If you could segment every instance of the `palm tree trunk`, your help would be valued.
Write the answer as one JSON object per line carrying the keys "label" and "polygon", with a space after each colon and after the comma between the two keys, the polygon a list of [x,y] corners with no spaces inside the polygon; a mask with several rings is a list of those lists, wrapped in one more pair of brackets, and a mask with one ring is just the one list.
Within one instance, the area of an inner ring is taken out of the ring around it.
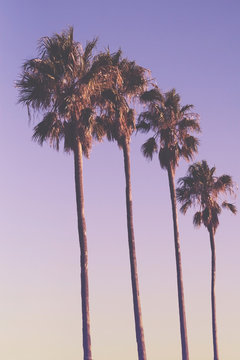
{"label": "palm tree trunk", "polygon": [[216,256],[215,245],[214,232],[212,226],[209,230],[210,237],[211,253],[211,297],[212,317],[212,326],[213,344],[214,356],[214,360],[219,360],[218,350],[217,335],[216,313],[216,307],[215,290],[216,270]]}
{"label": "palm tree trunk", "polygon": [[179,308],[180,326],[181,339],[182,351],[182,360],[188,360],[189,358],[188,345],[187,334],[186,317],[185,313],[184,292],[183,286],[182,269],[181,261],[180,244],[178,225],[177,208],[176,201],[175,178],[174,170],[170,163],[168,167],[168,172],[170,192],[171,198],[173,219],[174,233],[175,250],[176,262],[177,277],[178,297]]}
{"label": "palm tree trunk", "polygon": [[88,254],[87,247],[86,226],[84,212],[83,182],[83,169],[82,150],[82,146],[78,139],[76,140],[74,152],[75,178],[76,197],[77,207],[78,228],[80,249],[81,284],[82,315],[82,328],[83,344],[84,360],[92,360],[91,349],[90,326],[89,301],[88,276]]}
{"label": "palm tree trunk", "polygon": [[132,289],[134,309],[135,323],[136,336],[138,351],[138,360],[147,360],[146,355],[144,335],[142,317],[140,300],[138,279],[136,255],[134,233],[133,222],[132,199],[131,187],[130,166],[130,149],[128,140],[126,139],[123,145],[124,162],[126,182],[126,200],[127,216],[128,238],[129,247],[130,263],[131,273]]}

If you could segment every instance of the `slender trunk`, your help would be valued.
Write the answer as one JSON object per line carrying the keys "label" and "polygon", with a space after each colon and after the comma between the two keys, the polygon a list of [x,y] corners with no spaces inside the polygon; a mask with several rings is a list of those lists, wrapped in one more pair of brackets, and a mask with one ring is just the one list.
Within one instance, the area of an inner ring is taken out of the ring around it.
{"label": "slender trunk", "polygon": [[140,300],[138,279],[136,254],[133,223],[132,199],[131,188],[130,165],[130,149],[128,141],[126,139],[123,145],[124,162],[126,182],[126,200],[127,216],[128,238],[129,247],[130,263],[131,273],[132,289],[134,310],[135,322],[136,336],[138,351],[138,360],[147,360],[146,355],[144,335],[142,319],[141,307]]}
{"label": "slender trunk", "polygon": [[179,309],[180,325],[181,340],[182,350],[182,360],[189,360],[188,345],[187,334],[186,317],[185,313],[184,292],[183,286],[182,269],[181,260],[180,245],[179,232],[178,227],[177,206],[176,202],[175,179],[175,174],[173,168],[170,163],[168,167],[168,172],[170,192],[171,197],[172,209],[173,220],[174,232],[175,252],[176,260],[177,280],[178,296]]}
{"label": "slender trunk", "polygon": [[82,311],[82,328],[83,344],[84,360],[92,360],[91,349],[90,326],[89,303],[88,275],[88,254],[87,247],[86,226],[84,212],[83,182],[83,170],[82,151],[82,147],[81,143],[77,140],[75,145],[74,154],[75,176],[76,197],[77,209],[78,227],[80,250],[80,256],[81,278],[81,289]]}
{"label": "slender trunk", "polygon": [[211,297],[212,317],[212,326],[213,344],[214,356],[214,360],[219,360],[218,350],[217,335],[216,313],[216,308],[215,289],[216,269],[216,256],[215,245],[214,232],[212,226],[209,230],[210,237],[211,253]]}

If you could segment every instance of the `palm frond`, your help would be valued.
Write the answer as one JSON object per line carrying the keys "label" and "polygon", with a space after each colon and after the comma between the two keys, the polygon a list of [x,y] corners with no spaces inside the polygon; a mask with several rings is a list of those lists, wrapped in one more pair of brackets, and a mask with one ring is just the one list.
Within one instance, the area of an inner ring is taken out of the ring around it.
{"label": "palm frond", "polygon": [[[150,129],[155,130],[155,134],[158,131],[159,127],[159,118],[158,109],[155,108],[154,110],[152,109],[148,110],[150,111],[145,111],[140,114],[138,118],[138,124],[142,121],[149,123]],[[141,128],[139,128],[140,130],[141,132]]]}
{"label": "palm frond", "polygon": [[82,127],[83,126],[86,130],[90,130],[94,123],[95,118],[94,117],[94,112],[92,108],[87,107],[83,109],[80,114],[78,125]]}
{"label": "palm frond", "polygon": [[161,147],[159,153],[158,157],[159,159],[160,165],[162,169],[167,169],[168,166],[170,162],[173,157],[173,156],[167,147]]}
{"label": "palm frond", "polygon": [[57,115],[58,114],[50,112],[45,115],[43,119],[38,125],[34,127],[32,139],[41,145],[45,142],[49,142],[51,146],[57,150],[59,150],[59,143],[63,136],[63,128],[62,124],[60,120],[58,120]]}
{"label": "palm frond", "polygon": [[164,103],[165,107],[171,109],[176,113],[180,111],[180,95],[175,91],[177,90],[173,89],[165,93],[165,99]]}
{"label": "palm frond", "polygon": [[135,112],[131,107],[127,112],[126,116],[126,120],[127,126],[129,129],[135,129]]}
{"label": "palm frond", "polygon": [[233,192],[233,184],[231,176],[225,174],[219,177],[218,178],[214,185],[214,190],[218,192],[227,192],[227,191],[231,193]]}
{"label": "palm frond", "polygon": [[198,122],[194,119],[190,119],[186,117],[185,117],[180,121],[179,121],[178,125],[180,130],[188,130],[198,132],[200,132],[200,126]]}
{"label": "palm frond", "polygon": [[85,47],[84,52],[82,57],[84,62],[88,67],[93,56],[92,51],[93,53],[93,50],[96,46],[98,39],[97,37],[92,40],[93,41],[88,41]]}
{"label": "palm frond", "polygon": [[43,76],[37,76],[29,72],[25,72],[19,81],[17,81],[16,86],[19,90],[19,95],[18,102],[31,107],[33,110],[46,109],[50,105],[51,99],[51,93],[49,84]]}
{"label": "palm frond", "polygon": [[124,88],[123,91],[130,96],[135,96],[140,94],[145,90],[147,83],[146,74],[147,70],[144,68],[138,65],[133,61],[128,61],[127,59],[123,59],[120,65],[121,74],[123,79],[123,84]]}
{"label": "palm frond", "polygon": [[111,54],[112,62],[113,65],[115,66],[119,65],[122,55],[122,50],[120,49],[115,53]]}
{"label": "palm frond", "polygon": [[137,129],[137,131],[139,131],[143,133],[148,133],[150,129],[150,123],[148,123],[143,120],[139,121],[136,127]]}
{"label": "palm frond", "polygon": [[222,207],[228,209],[234,214],[238,213],[237,212],[237,209],[235,205],[231,203],[229,203],[225,201],[222,203]]}
{"label": "palm frond", "polygon": [[[191,200],[191,185],[186,183],[189,181],[185,178],[180,178],[178,181],[178,183],[182,186],[177,187],[176,192],[176,196],[178,201],[181,203],[187,202]],[[185,181],[184,179],[186,179],[186,182]]]}
{"label": "palm frond", "polygon": [[183,115],[184,114],[195,107],[193,106],[195,105],[189,104],[182,106],[180,111]]}
{"label": "palm frond", "polygon": [[102,116],[97,116],[95,119],[92,129],[92,134],[93,138],[97,140],[98,141],[102,141],[103,137],[105,136],[106,132],[104,121],[101,117]]}
{"label": "palm frond", "polygon": [[164,98],[162,94],[158,88],[156,87],[152,89],[144,92],[145,93],[142,93],[140,97],[140,101],[143,103],[147,103],[156,101],[161,103],[162,101],[163,103]]}
{"label": "palm frond", "polygon": [[181,206],[180,211],[181,213],[185,214],[187,212],[188,208],[192,206],[192,202],[193,201],[189,200],[187,201]]}
{"label": "palm frond", "polygon": [[101,94],[103,98],[105,101],[113,103],[115,105],[116,105],[118,101],[116,92],[113,91],[115,90],[108,88],[110,89],[104,89]]}
{"label": "palm frond", "polygon": [[184,143],[180,149],[180,155],[187,160],[192,160],[194,155],[197,151],[198,149],[199,141],[196,137],[189,135],[190,136],[186,136],[184,140]]}
{"label": "palm frond", "polygon": [[144,156],[147,158],[152,160],[154,152],[157,152],[157,145],[154,137],[151,137],[142,145],[141,150]]}
{"label": "palm frond", "polygon": [[201,211],[199,211],[195,213],[193,219],[193,223],[195,227],[200,227],[203,221],[203,215]]}

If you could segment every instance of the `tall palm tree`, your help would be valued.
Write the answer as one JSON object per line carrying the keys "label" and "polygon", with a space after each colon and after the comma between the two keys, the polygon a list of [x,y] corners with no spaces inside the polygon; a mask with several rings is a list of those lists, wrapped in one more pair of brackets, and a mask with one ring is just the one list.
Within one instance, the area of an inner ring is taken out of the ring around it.
{"label": "tall palm tree", "polygon": [[51,37],[45,37],[40,40],[39,51],[39,56],[24,63],[22,73],[17,83],[19,90],[19,102],[27,106],[29,110],[39,113],[44,118],[34,128],[33,139],[42,145],[46,141],[58,151],[60,141],[64,139],[64,150],[68,152],[72,151],[74,155],[75,183],[80,251],[82,316],[82,325],[84,360],[92,360],[91,349],[89,303],[88,274],[88,258],[86,228],[84,212],[83,181],[83,163],[82,158],[83,154],[88,158],[92,140],[92,132],[96,127],[95,117],[98,112],[97,106],[98,98],[105,87],[109,88],[113,82],[118,81],[118,76],[101,55],[93,58],[93,53],[97,40],[89,41],[83,51],[80,43],[73,41],[73,28],[69,29],[60,34],[55,34]]}
{"label": "tall palm tree", "polygon": [[180,326],[182,350],[182,360],[189,360],[186,322],[183,284],[178,223],[176,199],[175,182],[175,171],[180,159],[183,158],[187,160],[191,159],[197,150],[198,140],[189,133],[193,131],[198,132],[200,131],[198,119],[198,114],[191,112],[193,105],[188,105],[181,107],[180,102],[180,97],[174,89],[164,94],[163,95],[156,85],[154,88],[143,93],[140,98],[141,102],[147,105],[147,111],[141,113],[138,120],[137,129],[143,132],[153,131],[154,135],[147,140],[142,146],[143,155],[147,158],[152,159],[154,152],[158,152],[160,164],[162,168],[167,170],[168,174],[172,208],[174,236],[177,276],[178,298],[179,306]]}
{"label": "tall palm tree", "polygon": [[229,209],[232,213],[236,214],[236,206],[223,200],[219,206],[220,195],[233,192],[233,185],[232,178],[228,175],[223,175],[218,178],[215,174],[216,167],[209,168],[209,167],[206,161],[201,162],[198,162],[190,166],[186,176],[177,180],[180,185],[177,189],[177,199],[182,205],[180,210],[184,215],[190,207],[195,205],[199,207],[199,211],[196,212],[193,218],[193,224],[198,227],[202,224],[207,228],[210,237],[211,255],[211,296],[212,318],[212,328],[213,342],[214,360],[219,360],[218,344],[217,339],[216,307],[215,292],[216,268],[215,234],[220,221],[218,218],[221,212],[221,208]]}
{"label": "tall palm tree", "polygon": [[128,238],[130,262],[131,277],[134,312],[136,336],[139,360],[146,360],[146,354],[142,316],[140,300],[137,266],[133,220],[131,180],[130,161],[130,142],[131,136],[135,128],[135,114],[134,110],[131,106],[131,100],[141,93],[145,88],[147,81],[147,71],[142,67],[137,65],[134,61],[130,61],[122,58],[121,50],[120,50],[112,55],[108,50],[106,54],[110,62],[120,73],[122,81],[121,83],[102,92],[102,99],[105,110],[98,119],[98,129],[102,129],[105,133],[109,141],[116,141],[119,147],[123,151],[125,176],[126,182],[126,200],[127,220]]}

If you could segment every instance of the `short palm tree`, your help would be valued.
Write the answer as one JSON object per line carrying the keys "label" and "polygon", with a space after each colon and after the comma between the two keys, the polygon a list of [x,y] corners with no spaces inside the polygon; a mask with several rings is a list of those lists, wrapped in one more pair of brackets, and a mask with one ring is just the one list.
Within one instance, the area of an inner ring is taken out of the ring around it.
{"label": "short palm tree", "polygon": [[182,360],[189,360],[185,310],[181,258],[176,199],[175,182],[175,171],[181,157],[189,161],[197,150],[198,142],[197,138],[191,135],[191,131],[199,132],[200,130],[197,114],[192,112],[192,105],[180,106],[180,97],[174,89],[164,94],[163,95],[156,85],[154,88],[143,93],[140,98],[141,102],[147,105],[147,111],[141,113],[138,120],[137,130],[147,133],[151,130],[154,135],[147,140],[142,146],[143,155],[147,158],[152,159],[154,152],[158,152],[159,156],[160,166],[168,172],[172,209],[174,234],[175,252],[176,259],[177,279],[180,325],[182,352]]}
{"label": "short palm tree", "polygon": [[64,151],[72,151],[74,155],[76,199],[77,207],[79,241],[80,247],[82,319],[84,360],[92,360],[91,349],[89,303],[88,276],[88,258],[86,228],[84,212],[83,181],[83,165],[82,158],[83,154],[88,157],[92,142],[92,132],[96,127],[95,117],[97,112],[97,100],[105,86],[109,88],[118,77],[101,56],[93,58],[93,51],[96,45],[97,39],[87,43],[84,51],[79,43],[73,40],[73,28],[68,29],[61,34],[56,34],[51,37],[45,37],[40,40],[39,57],[24,62],[23,71],[16,85],[19,89],[19,102],[27,106],[31,110],[36,111],[44,118],[34,127],[33,139],[42,145],[45,141],[58,150],[60,141],[64,139]]}
{"label": "short palm tree", "polygon": [[228,175],[223,175],[218,178],[215,174],[216,167],[209,168],[209,167],[206,161],[198,162],[190,166],[186,176],[177,180],[180,185],[177,189],[177,199],[182,204],[181,211],[184,215],[191,206],[199,206],[199,211],[195,213],[193,220],[194,225],[198,227],[202,224],[206,227],[209,233],[212,257],[211,258],[211,269],[212,274],[211,279],[211,295],[212,317],[212,326],[213,342],[214,360],[219,360],[218,344],[217,339],[216,307],[215,292],[216,266],[215,236],[216,230],[219,224],[219,216],[221,212],[221,208],[229,209],[232,213],[236,214],[236,206],[223,200],[219,206],[220,195],[233,192],[233,185],[232,178]]}
{"label": "short palm tree", "polygon": [[121,50],[111,55],[109,51],[105,54],[109,59],[110,64],[116,68],[120,73],[122,81],[118,86],[112,87],[102,92],[104,106],[105,110],[98,119],[98,129],[102,129],[101,136],[103,131],[109,141],[116,141],[120,149],[123,149],[125,175],[126,181],[126,198],[127,220],[128,237],[130,261],[132,288],[135,322],[136,336],[139,360],[146,360],[146,355],[144,335],[139,289],[135,243],[133,219],[131,180],[130,163],[130,142],[131,136],[135,128],[135,113],[131,105],[131,100],[141,93],[145,87],[147,82],[147,71],[142,67],[137,65],[134,61],[130,61],[122,58]]}

